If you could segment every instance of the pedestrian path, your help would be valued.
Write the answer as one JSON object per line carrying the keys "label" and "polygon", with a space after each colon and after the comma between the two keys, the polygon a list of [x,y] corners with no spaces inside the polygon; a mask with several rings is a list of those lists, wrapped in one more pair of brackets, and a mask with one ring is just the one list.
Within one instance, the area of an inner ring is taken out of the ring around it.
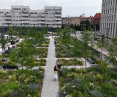
{"label": "pedestrian path", "polygon": [[58,81],[54,81],[54,69],[53,69],[56,64],[57,57],[56,59],[55,55],[55,51],[54,38],[53,39],[51,35],[49,38],[50,38],[50,44],[49,42],[48,52],[47,61],[45,69],[45,74],[43,84],[41,95],[41,97],[58,97],[59,85]]}

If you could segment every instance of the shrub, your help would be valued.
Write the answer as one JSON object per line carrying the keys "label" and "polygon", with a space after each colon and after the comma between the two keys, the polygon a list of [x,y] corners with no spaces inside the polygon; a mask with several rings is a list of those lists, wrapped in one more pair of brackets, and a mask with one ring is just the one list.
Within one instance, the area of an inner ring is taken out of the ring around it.
{"label": "shrub", "polygon": [[113,97],[117,97],[117,87],[116,86],[112,86],[112,84],[108,82],[104,83],[102,83],[101,86],[101,92],[102,92],[104,97],[108,97],[108,95],[111,95]]}
{"label": "shrub", "polygon": [[9,80],[11,81],[15,81],[16,79],[15,75],[11,75],[13,76],[9,75]]}
{"label": "shrub", "polygon": [[117,79],[117,72],[114,71],[108,68],[106,68],[106,74],[112,78],[113,79]]}

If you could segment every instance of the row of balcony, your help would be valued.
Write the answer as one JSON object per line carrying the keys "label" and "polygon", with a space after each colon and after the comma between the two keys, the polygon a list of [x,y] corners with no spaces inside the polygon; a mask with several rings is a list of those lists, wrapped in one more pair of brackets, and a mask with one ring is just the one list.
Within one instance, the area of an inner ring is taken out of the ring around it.
{"label": "row of balcony", "polygon": [[[61,25],[35,25],[35,27],[48,27],[46,26],[56,28],[57,27],[61,27]],[[34,27],[34,25],[15,25],[17,26],[21,26],[30,27]],[[0,25],[3,26],[7,26],[5,27],[10,26],[15,26],[13,25]]]}
{"label": "row of balcony", "polygon": [[[18,15],[22,16],[20,15],[25,16],[30,16],[28,15],[35,16],[48,16],[48,13],[47,15],[45,14],[16,14]],[[11,16],[15,14],[7,13],[3,15],[7,16]],[[54,14],[51,16],[61,16],[61,14]],[[51,15],[50,13],[49,17]]]}
{"label": "row of balcony", "polygon": [[[61,18],[37,18],[40,20],[46,20],[44,19],[49,20],[61,20]],[[35,18],[12,18],[15,19],[27,19],[25,20],[32,19],[37,19]],[[11,20],[11,17],[5,17],[1,19],[6,19]]]}
{"label": "row of balcony", "polygon": [[[34,23],[36,22],[30,21],[4,21],[4,23]],[[46,23],[47,24],[61,24],[61,22],[51,22],[40,21],[35,23],[44,24]]]}

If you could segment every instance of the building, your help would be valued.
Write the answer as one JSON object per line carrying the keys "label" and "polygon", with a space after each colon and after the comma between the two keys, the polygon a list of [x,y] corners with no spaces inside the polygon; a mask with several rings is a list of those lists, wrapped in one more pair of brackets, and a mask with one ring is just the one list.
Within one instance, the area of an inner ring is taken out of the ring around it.
{"label": "building", "polygon": [[62,7],[56,6],[45,6],[45,8],[41,10],[32,10],[28,7],[30,6],[24,6],[20,5],[22,6],[11,6],[11,9],[0,9],[0,26],[5,27],[11,26],[18,27],[24,26],[27,27],[47,27],[47,26],[51,28],[61,27],[61,21],[62,11]]}
{"label": "building", "polygon": [[85,17],[85,16],[84,12],[81,16],[80,14],[80,21],[84,21],[89,20],[90,24],[92,21],[93,17],[92,16],[88,17]]}
{"label": "building", "polygon": [[74,25],[75,27],[75,25],[78,26],[79,25],[80,27],[80,18],[78,17],[71,17],[67,16],[69,17],[62,17],[62,27],[64,28],[68,26]]}
{"label": "building", "polygon": [[95,26],[93,28],[96,30],[94,31],[99,31],[100,29],[101,16],[101,13],[96,13],[91,22],[92,26],[93,25]]}
{"label": "building", "polygon": [[92,25],[96,24],[100,25],[101,17],[101,13],[96,13],[91,22]]}
{"label": "building", "polygon": [[117,0],[102,0],[102,7],[101,22],[100,29],[101,33],[106,35],[108,37],[117,37],[117,5],[116,7],[117,3]]}

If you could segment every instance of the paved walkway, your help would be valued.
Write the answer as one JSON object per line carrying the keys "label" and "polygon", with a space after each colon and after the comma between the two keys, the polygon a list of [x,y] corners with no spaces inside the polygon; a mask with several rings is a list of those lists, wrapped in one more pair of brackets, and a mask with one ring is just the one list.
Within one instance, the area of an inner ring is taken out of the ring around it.
{"label": "paved walkway", "polygon": [[50,37],[50,41],[48,50],[48,54],[47,61],[45,69],[45,74],[43,84],[42,90],[41,97],[58,97],[59,85],[58,81],[54,81],[54,70],[53,69],[56,63],[57,58],[55,56],[55,51],[54,40],[54,36],[53,39],[51,35]]}

